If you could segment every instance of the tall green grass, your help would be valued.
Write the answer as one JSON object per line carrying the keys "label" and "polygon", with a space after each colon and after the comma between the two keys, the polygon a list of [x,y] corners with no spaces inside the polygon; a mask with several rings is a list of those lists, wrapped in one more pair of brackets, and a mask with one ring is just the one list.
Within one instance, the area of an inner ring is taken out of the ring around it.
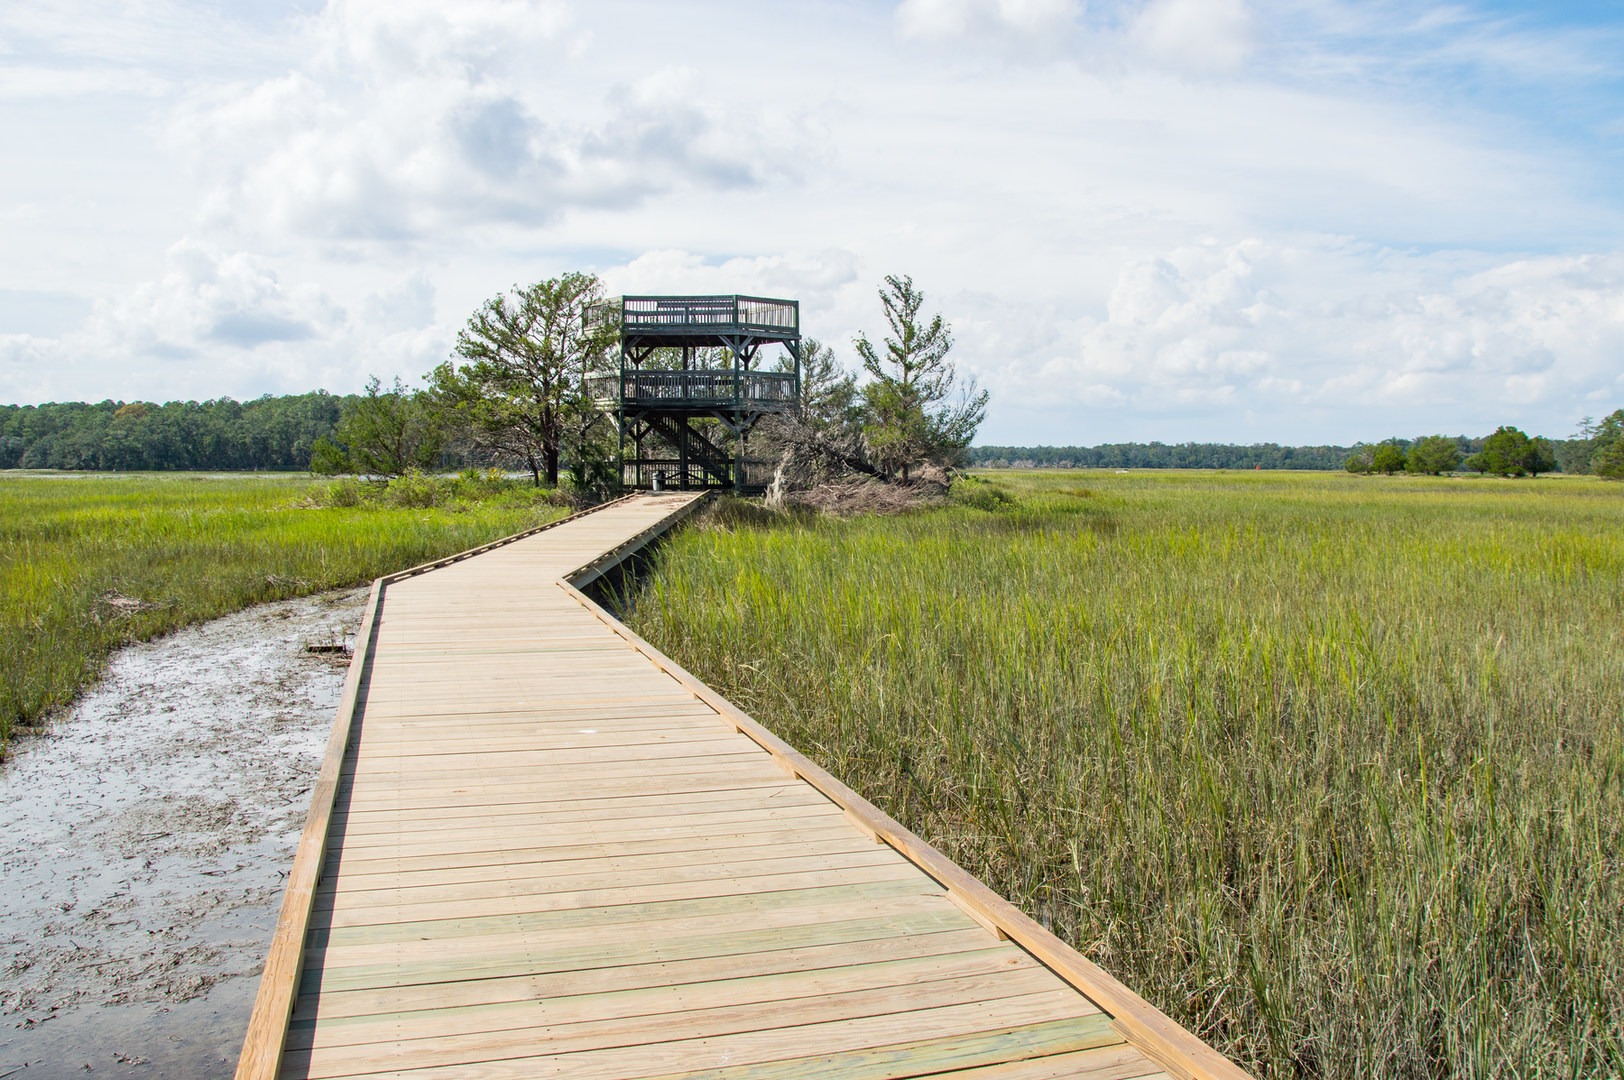
{"label": "tall green grass", "polygon": [[1624,491],[1580,478],[1509,482],[1293,474],[1001,474],[957,486],[956,506],[899,517],[722,524],[681,534],[663,549],[628,621],[702,677],[1214,1045],[1263,1076],[1463,1077],[1624,1075]]}
{"label": "tall green grass", "polygon": [[0,476],[0,748],[15,724],[28,722],[68,702],[97,675],[112,648],[249,605],[354,584],[563,516],[566,511],[515,489],[506,496],[492,480],[470,480],[482,498],[455,500],[449,484],[423,495],[432,482],[417,477],[408,502],[443,504],[407,508],[361,498],[359,488],[338,490],[346,506],[322,505],[336,489],[298,477],[214,477],[165,474],[86,478]]}

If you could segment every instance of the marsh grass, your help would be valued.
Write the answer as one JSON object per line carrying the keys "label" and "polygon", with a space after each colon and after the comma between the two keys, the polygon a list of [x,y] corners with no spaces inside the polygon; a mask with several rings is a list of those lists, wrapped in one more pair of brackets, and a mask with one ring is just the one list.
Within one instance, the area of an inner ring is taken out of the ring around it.
{"label": "marsh grass", "polygon": [[567,511],[540,495],[487,478],[482,488],[444,484],[432,494],[394,500],[360,490],[295,477],[163,475],[103,477],[0,476],[0,747],[15,724],[31,722],[68,702],[98,674],[111,649],[253,604],[347,586],[563,516]]}
{"label": "marsh grass", "polygon": [[1624,1075],[1624,491],[1582,478],[1511,481],[1209,473],[1119,474],[1002,473],[956,486],[953,506],[897,517],[765,522],[740,513],[675,537],[662,549],[629,621],[673,656],[1215,1046],[1263,1076],[1471,1077]]}

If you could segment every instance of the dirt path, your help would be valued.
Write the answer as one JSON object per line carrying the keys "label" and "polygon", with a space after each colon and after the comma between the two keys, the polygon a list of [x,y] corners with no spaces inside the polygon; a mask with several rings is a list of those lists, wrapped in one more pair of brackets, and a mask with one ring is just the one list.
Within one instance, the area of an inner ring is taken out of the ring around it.
{"label": "dirt path", "polygon": [[345,664],[306,652],[306,644],[342,641],[353,634],[367,592],[362,590],[266,605],[121,651],[101,684],[41,737],[17,740],[0,776],[0,1080],[97,1075],[195,1078],[231,1076],[294,847],[341,687]]}

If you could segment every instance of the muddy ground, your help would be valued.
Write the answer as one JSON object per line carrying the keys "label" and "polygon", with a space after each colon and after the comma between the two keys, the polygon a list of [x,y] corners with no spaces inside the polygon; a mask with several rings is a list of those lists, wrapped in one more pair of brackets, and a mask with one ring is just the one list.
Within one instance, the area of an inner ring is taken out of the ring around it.
{"label": "muddy ground", "polygon": [[93,1075],[193,1078],[230,1077],[344,676],[345,658],[308,652],[306,646],[351,640],[367,595],[360,590],[262,606],[121,651],[101,684],[40,735],[14,739],[11,758],[0,767],[0,1080],[35,1080]]}

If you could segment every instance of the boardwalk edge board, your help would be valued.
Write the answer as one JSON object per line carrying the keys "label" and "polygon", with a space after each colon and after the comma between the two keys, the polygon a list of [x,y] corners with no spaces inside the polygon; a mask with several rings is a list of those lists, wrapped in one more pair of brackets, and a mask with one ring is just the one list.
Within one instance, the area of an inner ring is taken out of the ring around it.
{"label": "boardwalk edge board", "polygon": [[[632,557],[700,507],[704,496],[683,504],[648,527],[559,578],[553,584],[726,724],[761,748],[792,779],[802,781],[841,811],[840,817],[879,844],[887,846],[944,889],[951,903],[999,939],[1012,943],[1107,1014],[1116,1033],[1172,1075],[1183,1080],[1241,1080],[1249,1075],[942,854],[744,713],[624,625],[581,591]],[[372,670],[384,597],[389,586],[637,500],[634,494],[535,528],[376,579],[364,611],[353,657],[293,863],[236,1071],[236,1080],[273,1080],[278,1074],[305,964],[307,939],[328,854],[328,838],[363,700],[362,691]]]}

